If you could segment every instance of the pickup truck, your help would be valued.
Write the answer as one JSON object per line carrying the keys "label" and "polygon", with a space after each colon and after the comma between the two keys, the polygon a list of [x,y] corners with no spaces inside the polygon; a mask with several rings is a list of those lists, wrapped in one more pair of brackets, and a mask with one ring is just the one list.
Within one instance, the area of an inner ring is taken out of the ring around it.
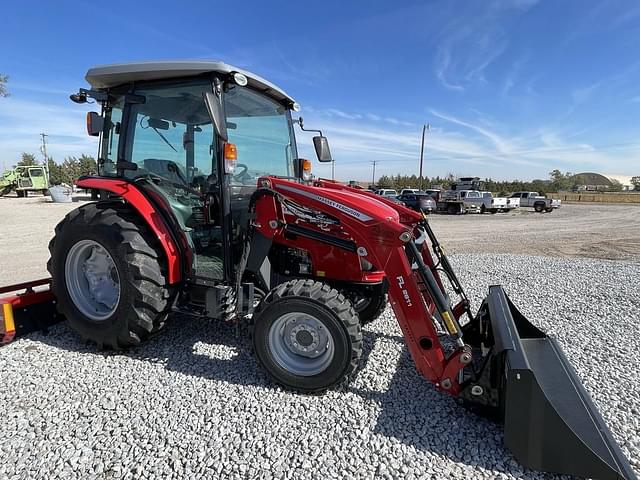
{"label": "pickup truck", "polygon": [[441,194],[437,203],[437,208],[439,211],[446,212],[450,214],[461,214],[470,212],[479,212],[482,204],[482,197],[479,191],[469,190],[446,190]]}
{"label": "pickup truck", "polygon": [[532,207],[537,212],[550,212],[554,209],[561,207],[561,200],[552,200],[538,194],[538,192],[513,192],[509,199],[518,199],[520,207]]}
{"label": "pickup truck", "polygon": [[480,213],[490,212],[490,213],[494,214],[498,212],[508,212],[513,209],[519,207],[519,201],[512,204],[511,198],[501,197],[493,197],[492,193],[484,191],[485,192],[480,192],[481,196]]}
{"label": "pickup truck", "polygon": [[396,190],[394,189],[380,189],[375,192],[378,195],[385,197],[396,197],[398,194]]}

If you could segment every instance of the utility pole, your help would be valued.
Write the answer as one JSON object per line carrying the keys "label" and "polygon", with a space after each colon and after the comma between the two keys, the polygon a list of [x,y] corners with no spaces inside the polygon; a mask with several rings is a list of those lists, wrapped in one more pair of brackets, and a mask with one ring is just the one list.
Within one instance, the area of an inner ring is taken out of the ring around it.
{"label": "utility pole", "polygon": [[427,130],[430,130],[430,124],[425,124],[423,125],[422,134],[421,151],[420,156],[419,179],[419,189],[422,190],[423,172],[423,165],[424,149],[425,135]]}
{"label": "utility pole", "polygon": [[46,137],[48,137],[49,136],[44,133],[40,133],[42,144],[40,148],[40,150],[44,157],[44,166],[48,165],[48,157],[46,147]]}
{"label": "utility pole", "polygon": [[372,161],[370,162],[373,166],[372,182],[372,186],[376,185],[375,184],[375,174],[376,164],[380,162],[381,161]]}

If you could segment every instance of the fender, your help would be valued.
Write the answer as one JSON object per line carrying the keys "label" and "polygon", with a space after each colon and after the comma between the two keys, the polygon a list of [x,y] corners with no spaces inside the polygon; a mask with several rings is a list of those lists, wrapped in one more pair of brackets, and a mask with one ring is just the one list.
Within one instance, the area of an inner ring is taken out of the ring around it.
{"label": "fender", "polygon": [[78,180],[75,184],[79,187],[89,189],[105,190],[121,197],[135,209],[142,217],[154,233],[159,241],[166,255],[168,270],[167,274],[169,284],[174,284],[180,282],[182,278],[179,250],[168,227],[157,210],[143,194],[140,190],[130,183],[121,179],[98,177],[86,177]]}

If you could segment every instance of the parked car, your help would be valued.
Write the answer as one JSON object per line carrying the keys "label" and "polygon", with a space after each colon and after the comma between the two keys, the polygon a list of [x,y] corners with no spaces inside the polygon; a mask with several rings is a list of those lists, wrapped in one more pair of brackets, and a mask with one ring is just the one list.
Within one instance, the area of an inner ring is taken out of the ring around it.
{"label": "parked car", "polygon": [[412,209],[417,211],[421,211],[427,213],[433,213],[436,209],[436,201],[428,194],[424,192],[416,192],[418,193],[408,192],[410,193],[402,194],[396,198],[408,207]]}
{"label": "parked car", "polygon": [[561,207],[561,200],[548,199],[537,192],[514,192],[509,198],[519,199],[519,207],[532,207],[537,212],[550,212],[554,209]]}
{"label": "parked car", "polygon": [[420,193],[420,191],[419,189],[411,188],[405,188],[401,190],[400,195],[400,196],[410,194]]}

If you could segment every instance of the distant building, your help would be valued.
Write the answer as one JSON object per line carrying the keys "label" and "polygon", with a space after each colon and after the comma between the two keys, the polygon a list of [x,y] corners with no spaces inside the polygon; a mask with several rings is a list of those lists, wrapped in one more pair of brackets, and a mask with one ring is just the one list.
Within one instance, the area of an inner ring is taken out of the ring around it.
{"label": "distant building", "polygon": [[585,172],[574,175],[570,178],[574,185],[574,191],[606,191],[613,185],[609,178],[597,173]]}
{"label": "distant building", "polygon": [[625,191],[631,191],[634,189],[634,185],[631,182],[631,180],[632,176],[616,175],[607,175],[608,179],[619,181],[622,186],[622,190]]}

